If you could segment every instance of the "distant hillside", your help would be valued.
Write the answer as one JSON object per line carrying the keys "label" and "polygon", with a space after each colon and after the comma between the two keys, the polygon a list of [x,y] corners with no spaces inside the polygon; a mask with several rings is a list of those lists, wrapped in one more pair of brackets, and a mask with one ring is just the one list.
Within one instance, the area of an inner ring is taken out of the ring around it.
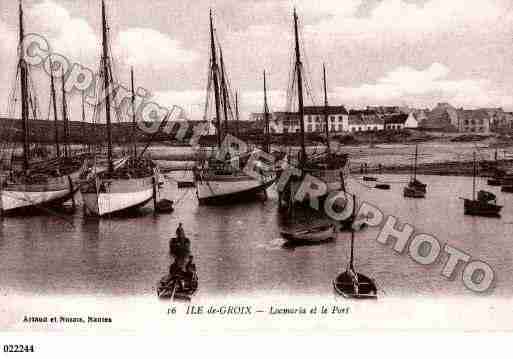
{"label": "distant hillside", "polygon": [[[106,124],[94,124],[75,121],[69,121],[70,133],[70,142],[80,144],[91,144],[106,142]],[[31,142],[38,143],[54,143],[55,135],[54,121],[44,120],[30,120],[29,125]],[[22,123],[20,119],[0,118],[0,134],[2,141],[17,142],[22,142]],[[113,141],[120,144],[128,142],[131,138],[132,128],[130,123],[114,123],[112,127],[113,137]],[[173,141],[180,126],[178,123],[174,123],[170,134],[163,133],[162,131],[154,137],[154,141]],[[149,140],[153,135],[143,132],[138,126],[136,131],[137,141],[141,142]],[[62,121],[58,122],[59,141],[62,142],[64,133],[64,125]],[[192,134],[192,129],[186,133],[185,139]]]}

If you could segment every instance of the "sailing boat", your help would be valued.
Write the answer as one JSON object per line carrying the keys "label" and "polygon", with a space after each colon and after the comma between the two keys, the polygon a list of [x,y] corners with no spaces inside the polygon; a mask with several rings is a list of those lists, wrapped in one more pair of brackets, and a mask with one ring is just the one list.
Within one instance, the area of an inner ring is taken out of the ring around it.
{"label": "sailing boat", "polygon": [[[254,196],[259,193],[266,193],[266,189],[274,183],[276,176],[272,171],[266,172],[262,171],[257,178],[247,175],[241,170],[232,165],[231,158],[220,160],[213,157],[199,163],[195,170],[195,183],[197,196],[200,204],[209,204],[224,203]],[[214,30],[213,25],[212,12],[210,12],[210,30],[211,52],[209,85],[213,86],[215,104],[217,149],[220,150],[222,141],[228,130],[228,116],[229,98],[228,94],[226,74],[224,70],[224,64],[221,51],[221,70],[217,63],[217,56],[216,45],[214,39]],[[224,120],[224,132],[221,126],[221,101]],[[239,154],[239,160],[243,158],[247,158],[249,154]],[[209,94],[207,90],[207,99]]]}
{"label": "sailing boat", "polygon": [[290,210],[295,204],[305,204],[295,198],[304,178],[309,175],[321,180],[327,185],[327,192],[317,198],[323,200],[329,193],[341,191],[345,191],[344,169],[348,163],[348,158],[347,154],[336,153],[331,151],[330,144],[328,116],[329,111],[327,95],[326,74],[325,68],[323,65],[324,103],[324,126],[326,134],[326,152],[320,153],[315,155],[307,156],[305,141],[305,136],[303,92],[302,65],[299,42],[298,27],[298,17],[294,8],[295,57],[295,72],[297,83],[298,117],[300,128],[300,150],[298,162],[299,175],[292,176],[287,183],[279,193],[279,202],[281,207],[285,207]]}
{"label": "sailing boat", "polygon": [[[105,95],[105,109],[107,132],[107,170],[94,173],[91,179],[81,189],[82,196],[87,210],[92,214],[99,217],[124,211],[144,206],[153,199],[155,207],[157,203],[158,169],[150,159],[144,158],[138,153],[134,137],[133,140],[132,155],[127,157],[122,161],[115,164],[113,157],[112,127],[110,95]],[[101,62],[103,81],[103,93],[107,94],[112,81],[112,75],[107,32],[108,31],[105,6],[104,0],[102,0],[102,47],[103,53]],[[135,130],[135,96],[133,74],[133,69],[131,73],[132,97],[132,125]],[[94,170],[98,169],[95,165]]]}
{"label": "sailing boat", "polygon": [[[339,274],[333,282],[334,288],[337,294],[341,295],[346,298],[355,299],[377,299],[377,288],[374,280],[363,274],[357,272],[354,267],[354,242],[355,222],[353,219],[353,225],[351,227],[351,238],[350,261],[345,272]],[[356,219],[355,212],[356,205],[353,206],[353,218]],[[355,195],[353,195],[353,203],[356,203]]]}
{"label": "sailing boat", "polygon": [[416,144],[415,149],[415,153],[413,171],[412,177],[409,183],[404,189],[404,197],[415,198],[424,198],[426,194],[427,190],[427,185],[423,183],[418,180],[416,175],[417,171],[418,146]]}
{"label": "sailing boat", "polygon": [[503,207],[496,204],[496,197],[493,193],[486,191],[481,190],[477,194],[477,200],[476,197],[476,184],[477,170],[476,157],[474,152],[473,163],[473,180],[472,199],[463,198],[464,202],[464,214],[469,215],[481,216],[496,217],[500,216],[500,212]]}
{"label": "sailing boat", "polygon": [[[68,156],[61,157],[58,151],[55,158],[38,162],[32,161],[29,121],[30,112],[31,108],[34,119],[37,113],[33,99],[33,94],[28,93],[33,86],[29,86],[30,76],[28,66],[24,58],[24,54],[22,49],[24,36],[23,10],[22,1],[19,1],[19,53],[18,70],[21,92],[21,112],[23,141],[21,167],[14,158],[11,162],[9,171],[0,186],[0,211],[3,215],[42,206],[56,205],[61,204],[72,198],[78,190],[77,183],[85,169],[85,165],[81,159]],[[54,96],[54,111],[56,110]],[[53,75],[52,77],[52,89],[53,87]]]}

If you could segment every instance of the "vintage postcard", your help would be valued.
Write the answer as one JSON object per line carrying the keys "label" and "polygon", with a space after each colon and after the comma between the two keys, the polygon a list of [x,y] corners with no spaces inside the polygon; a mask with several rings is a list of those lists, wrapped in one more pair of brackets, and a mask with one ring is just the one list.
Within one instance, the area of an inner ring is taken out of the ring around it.
{"label": "vintage postcard", "polygon": [[[349,0],[345,1],[269,0],[150,0],[137,2],[125,0],[3,0],[0,9],[0,332],[82,334],[155,333],[343,333],[386,331],[513,331],[513,41],[513,3],[509,0]],[[34,351],[33,345],[1,341],[3,353]]]}

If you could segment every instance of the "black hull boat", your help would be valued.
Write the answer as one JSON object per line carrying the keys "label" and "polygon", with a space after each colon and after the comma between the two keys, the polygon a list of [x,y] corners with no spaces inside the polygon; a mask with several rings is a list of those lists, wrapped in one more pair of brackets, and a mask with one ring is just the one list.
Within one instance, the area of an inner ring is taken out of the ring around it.
{"label": "black hull boat", "polygon": [[490,192],[482,190],[478,191],[476,197],[476,184],[477,170],[476,157],[474,152],[473,167],[473,178],[472,199],[463,198],[464,202],[464,214],[467,215],[489,217],[500,217],[500,213],[502,206],[496,204],[496,195]]}
{"label": "black hull boat", "polygon": [[500,213],[502,206],[487,202],[476,200],[464,199],[464,214],[469,215],[477,216],[494,217],[500,217]]}
{"label": "black hull boat", "polygon": [[426,192],[418,187],[417,187],[409,185],[406,187],[405,187],[403,191],[404,197],[409,198],[425,198]]}
{"label": "black hull boat", "polygon": [[508,193],[513,193],[513,185],[505,185],[501,187],[501,192]]}
{"label": "black hull boat", "polygon": [[491,178],[493,179],[488,179],[487,184],[490,186],[501,186],[502,184],[502,180],[498,178]]}
{"label": "black hull boat", "polygon": [[[345,272],[338,275],[333,282],[334,289],[337,294],[349,299],[377,299],[377,287],[373,279],[363,274],[357,272],[354,267],[354,238],[355,226],[357,226],[356,217],[356,205],[353,209],[351,229],[350,260]],[[356,198],[353,194],[353,200],[356,204]]]}
{"label": "black hull boat", "polygon": [[416,176],[417,174],[417,164],[418,150],[418,146],[415,146],[415,153],[413,169],[412,177],[407,186],[404,188],[403,193],[404,197],[409,198],[425,198],[427,191],[427,185],[418,180]]}
{"label": "black hull boat", "polygon": [[345,272],[341,273],[333,282],[334,289],[336,293],[348,299],[377,299],[377,287],[372,279],[360,273],[354,272],[349,269]]}
{"label": "black hull boat", "polygon": [[377,189],[386,190],[390,190],[391,186],[388,184],[382,183],[378,183],[380,184],[376,184],[375,187]]}

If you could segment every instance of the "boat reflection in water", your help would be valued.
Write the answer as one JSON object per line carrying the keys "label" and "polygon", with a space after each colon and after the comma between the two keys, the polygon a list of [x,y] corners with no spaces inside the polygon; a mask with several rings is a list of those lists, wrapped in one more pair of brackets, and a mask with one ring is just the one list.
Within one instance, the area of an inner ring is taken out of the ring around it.
{"label": "boat reflection in water", "polygon": [[157,287],[157,294],[160,299],[166,299],[182,301],[190,301],[192,296],[195,294],[198,288],[198,278],[194,259],[191,253],[190,240],[184,236],[177,236],[176,238],[172,238],[170,242],[170,255],[174,260],[169,269],[169,273],[160,280]]}

